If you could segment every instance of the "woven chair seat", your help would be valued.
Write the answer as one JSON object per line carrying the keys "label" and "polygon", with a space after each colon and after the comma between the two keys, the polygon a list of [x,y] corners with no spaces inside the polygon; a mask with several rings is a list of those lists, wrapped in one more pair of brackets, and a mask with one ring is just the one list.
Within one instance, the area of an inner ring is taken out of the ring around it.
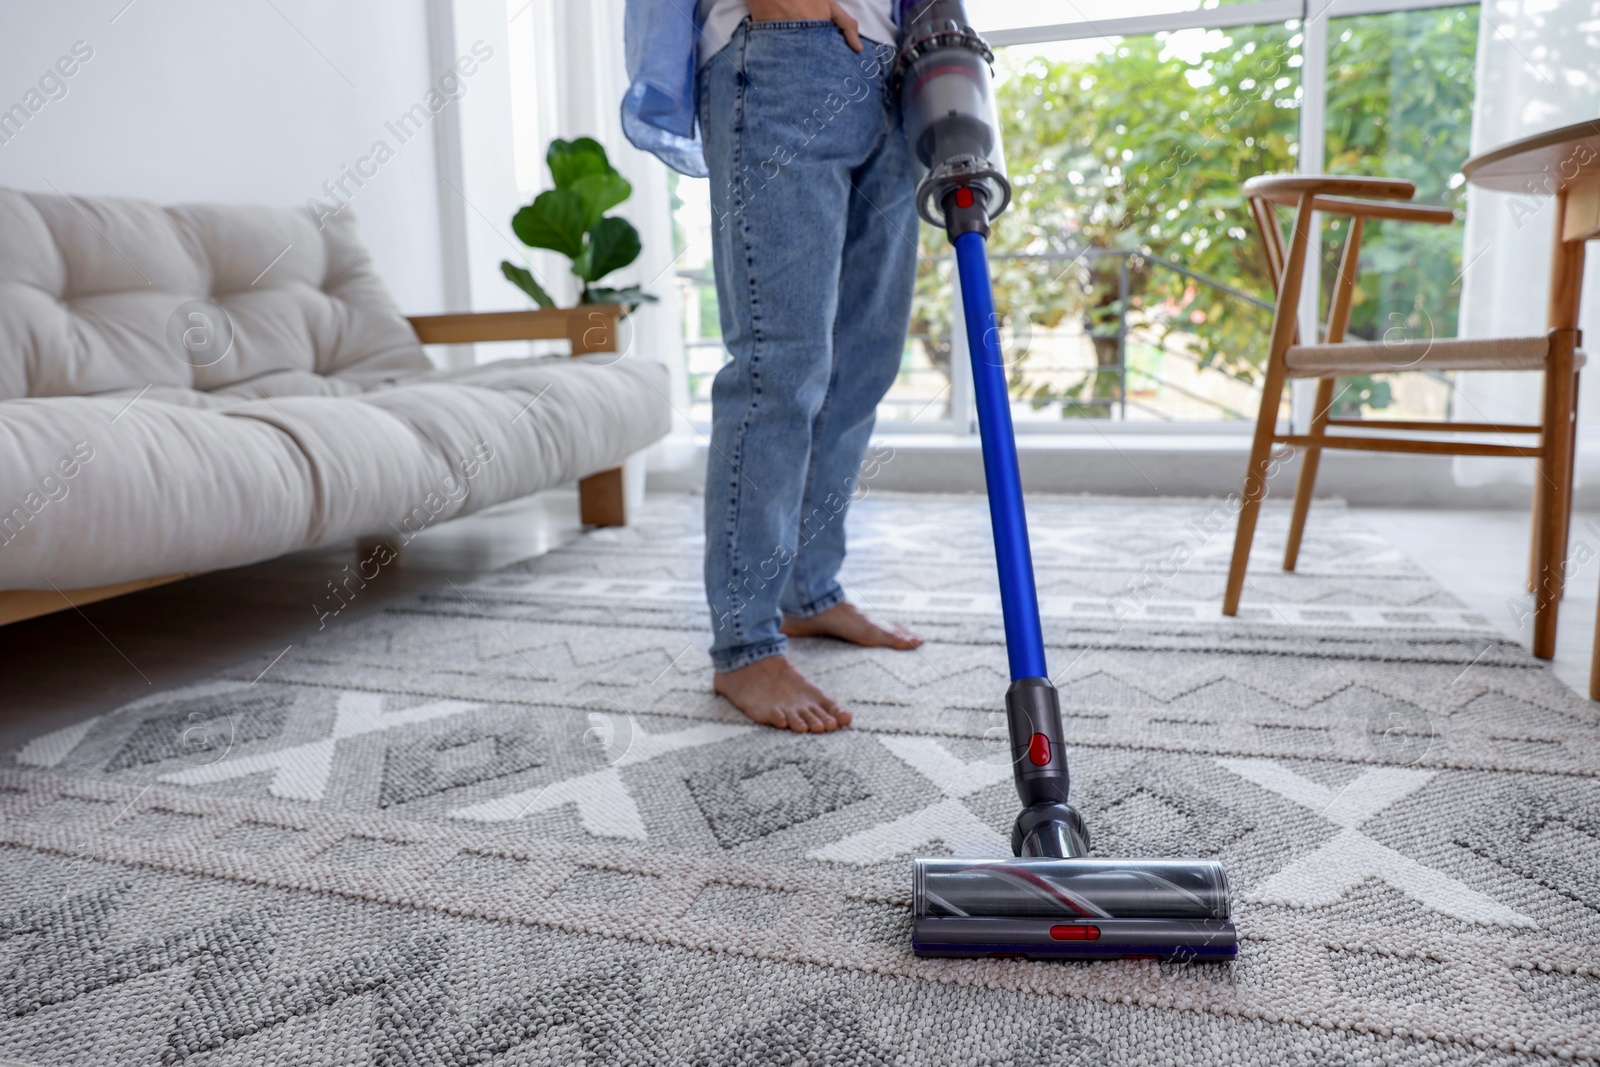
{"label": "woven chair seat", "polygon": [[[1547,335],[1526,337],[1482,339],[1421,339],[1392,342],[1354,342],[1291,346],[1286,353],[1287,374],[1292,378],[1322,378],[1336,376],[1422,370],[1502,370],[1535,371],[1544,369],[1550,348]],[[1581,352],[1575,356],[1575,367],[1582,367],[1585,358]]]}

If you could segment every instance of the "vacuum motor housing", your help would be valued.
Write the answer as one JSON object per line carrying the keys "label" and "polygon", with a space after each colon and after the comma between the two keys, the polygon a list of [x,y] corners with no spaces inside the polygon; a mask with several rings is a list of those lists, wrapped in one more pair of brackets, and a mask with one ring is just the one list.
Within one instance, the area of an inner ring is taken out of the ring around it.
{"label": "vacuum motor housing", "polygon": [[946,229],[947,200],[960,188],[970,189],[991,221],[1009,204],[1011,194],[991,84],[992,50],[968,22],[962,0],[907,0],[902,9],[900,48],[894,72],[907,136],[923,174],[918,189],[918,212],[929,223]]}

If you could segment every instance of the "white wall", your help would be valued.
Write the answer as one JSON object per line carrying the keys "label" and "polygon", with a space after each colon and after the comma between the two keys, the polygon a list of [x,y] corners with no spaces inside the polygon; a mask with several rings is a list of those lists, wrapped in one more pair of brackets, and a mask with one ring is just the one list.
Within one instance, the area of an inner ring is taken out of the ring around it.
{"label": "white wall", "polygon": [[[257,0],[223,3],[199,0],[0,0],[0,113],[24,100],[45,73],[80,40],[93,54],[65,84],[66,96],[45,102],[0,148],[0,185],[27,190],[126,195],[166,202],[196,200],[304,204],[310,197],[329,199],[322,184],[337,179],[383,139],[395,153],[360,189],[347,180],[350,208],[358,214],[380,270],[404,310],[415,313],[445,310],[435,143],[431,129],[403,142],[385,126],[423,98],[440,72],[430,60],[425,0]],[[468,95],[478,86],[464,78]]]}
{"label": "white wall", "polygon": [[511,234],[510,218],[529,198],[518,186],[514,154],[516,123],[513,108],[513,80],[528,59],[513,49],[505,0],[453,0],[454,34],[457,41],[485,41],[493,47],[497,59],[482,68],[483,88],[462,101],[461,116],[465,237],[468,255],[466,274],[472,307],[478,310],[507,310],[530,306],[528,299],[505,279],[499,267],[504,259],[520,263],[527,248]]}
{"label": "white wall", "polygon": [[[509,232],[512,212],[549,184],[542,157],[551,137],[596,136],[635,187],[634,197],[622,209],[644,236],[644,256],[610,284],[642,283],[664,299],[629,319],[623,341],[644,358],[662,359],[675,369],[674,405],[686,408],[665,169],[653,158],[632,148],[621,135],[617,109],[625,82],[621,36],[623,0],[68,0],[0,0],[0,186],[40,191],[142,197],[160,202],[223,201],[303,205],[312,198],[356,212],[381,274],[407,313],[524,308],[529,302],[500,275],[501,259],[526,259],[562,304],[577,296],[565,259],[523,248]],[[19,130],[7,130],[4,118],[77,43],[92,56],[37,106]],[[399,118],[441,88],[452,101],[409,138],[395,132]],[[458,364],[526,353],[529,344],[462,346],[437,356]],[[373,163],[378,141],[393,157]],[[347,174],[364,169],[359,187]]]}

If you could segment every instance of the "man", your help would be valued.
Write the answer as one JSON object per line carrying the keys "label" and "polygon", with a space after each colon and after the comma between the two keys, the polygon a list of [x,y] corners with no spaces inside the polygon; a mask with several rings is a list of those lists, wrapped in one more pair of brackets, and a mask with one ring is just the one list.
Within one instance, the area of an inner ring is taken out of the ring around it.
{"label": "man", "polygon": [[[877,623],[848,601],[836,577],[845,555],[845,516],[881,400],[897,375],[906,338],[917,257],[916,177],[895,104],[886,91],[894,59],[896,0],[699,0],[697,116],[711,188],[715,271],[724,341],[733,359],[716,375],[705,499],[705,579],[712,618],[715,689],[756,722],[803,733],[832,731],[851,722],[851,714],[809,681],[785,655],[787,636],[827,636],[867,646],[914,650],[922,639],[898,627]],[[677,166],[700,148],[681,119],[670,145],[646,144],[629,122],[642,112],[670,110],[670,92],[639,104],[646,91],[638,74],[623,111],[629,136]],[[659,14],[654,29],[636,27],[630,13],[630,67],[655,60],[670,73],[673,60],[660,54],[684,23]],[[663,129],[673,124],[658,114],[642,120]],[[678,0],[654,0],[658,14]]]}

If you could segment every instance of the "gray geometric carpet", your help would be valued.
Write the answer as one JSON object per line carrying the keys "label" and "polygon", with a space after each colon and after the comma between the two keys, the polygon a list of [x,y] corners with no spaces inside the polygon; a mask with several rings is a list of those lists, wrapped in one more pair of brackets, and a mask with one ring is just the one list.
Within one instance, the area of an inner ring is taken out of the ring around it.
{"label": "gray geometric carpet", "polygon": [[847,584],[854,599],[927,635],[920,652],[864,650],[819,640],[794,643],[802,667],[856,713],[853,728],[817,738],[752,727],[710,694],[697,498],[658,498],[632,528],[591,533],[555,553],[357,621],[330,616],[314,639],[195,687],[158,694],[0,757],[0,1059],[32,1065],[990,1064],[1497,1065],[1600,1059],[1600,714],[1335,504],[1313,514],[1299,574],[1278,571],[1285,512],[1267,507],[1241,615],[1218,614],[1233,517],[1220,502],[1039,498],[1029,503],[1051,663],[1067,715],[1075,796],[1102,854],[1219,856],[1230,866],[1242,949],[1232,965],[918,960],[908,952],[910,853],[1002,854],[1015,809],[999,709],[1007,682],[982,498],[869,496],[853,510]]}

